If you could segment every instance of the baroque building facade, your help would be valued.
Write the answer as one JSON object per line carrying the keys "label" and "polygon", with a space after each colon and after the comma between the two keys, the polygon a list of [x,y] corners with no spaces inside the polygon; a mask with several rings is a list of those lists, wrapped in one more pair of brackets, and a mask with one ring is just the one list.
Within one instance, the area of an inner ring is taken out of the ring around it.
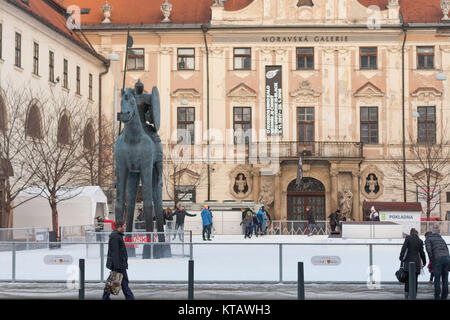
{"label": "baroque building facade", "polygon": [[[148,92],[156,84],[161,96],[161,135],[166,155],[165,200],[173,200],[177,191],[199,203],[209,201],[265,204],[276,220],[302,220],[305,207],[312,206],[319,220],[325,220],[330,212],[340,208],[347,218],[359,221],[364,219],[363,201],[403,201],[402,176],[394,164],[402,160],[403,133],[412,139],[405,142],[407,146],[424,140],[448,141],[449,104],[447,93],[450,89],[448,81],[438,80],[437,75],[450,71],[450,23],[438,0],[429,0],[426,5],[419,1],[403,0],[231,0],[223,1],[201,0],[188,4],[180,0],[161,1],[161,6],[140,1],[60,0],[62,6],[74,4],[86,12],[80,15],[84,33],[97,51],[104,55],[116,52],[121,58],[120,64],[111,68],[114,75],[114,90],[105,87],[105,111],[112,118],[118,110],[118,93],[122,86],[127,32],[134,38],[127,60],[128,70],[124,86],[131,87],[140,79]],[[445,220],[450,207],[446,200],[447,190],[439,190],[441,202],[434,215]],[[414,181],[407,181],[407,202],[417,202]],[[407,147],[404,155],[408,166],[416,166],[413,152]],[[303,182],[299,188],[295,183],[301,154]]]}

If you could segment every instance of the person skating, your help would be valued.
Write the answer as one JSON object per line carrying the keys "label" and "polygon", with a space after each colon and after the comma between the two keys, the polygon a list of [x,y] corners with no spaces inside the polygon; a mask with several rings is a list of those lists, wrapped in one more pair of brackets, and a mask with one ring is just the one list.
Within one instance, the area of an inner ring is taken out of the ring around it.
{"label": "person skating", "polygon": [[308,222],[308,236],[310,236],[312,235],[312,231],[315,224],[315,221],[314,214],[310,207],[308,205],[306,208],[306,214]]}
{"label": "person skating", "polygon": [[[124,234],[126,226],[122,221],[116,221],[114,224],[114,229],[111,233],[109,237],[107,259],[106,266],[109,270],[117,272],[122,274],[123,276],[121,284],[121,288],[127,300],[134,300],[134,296],[129,286],[129,281],[127,273],[128,265],[128,258],[124,240],[123,239]],[[111,292],[105,291],[102,297],[103,300],[109,300]]]}
{"label": "person skating", "polygon": [[258,219],[256,215],[256,213],[252,212],[252,220],[251,235],[254,231],[255,236],[258,237],[257,229],[258,223]]}
{"label": "person skating", "polygon": [[[415,265],[416,291],[417,295],[417,280],[421,270],[426,264],[426,258],[424,250],[424,245],[423,241],[419,238],[417,229],[412,228],[410,231],[410,235],[406,237],[401,250],[399,258],[404,264],[404,269],[408,274],[409,270],[409,263],[414,261]],[[405,298],[408,299],[409,291],[409,274],[407,275],[404,290],[405,294]]]}
{"label": "person skating", "polygon": [[247,211],[246,215],[243,219],[241,223],[241,225],[243,225],[245,229],[245,232],[244,239],[249,238],[251,238],[251,232],[252,216],[251,211]]}
{"label": "person skating", "polygon": [[331,231],[334,232],[336,231],[336,227],[338,224],[338,220],[339,220],[338,216],[338,212],[340,212],[340,210],[335,210],[337,211],[333,212],[328,216],[330,225]]}
{"label": "person skating", "polygon": [[258,232],[261,237],[263,233],[263,226],[265,222],[263,208],[262,206],[257,213],[256,215],[257,219],[257,232]]}
{"label": "person skating", "polygon": [[[428,256],[432,263],[434,274],[434,299],[437,300],[441,299],[443,300],[447,299],[448,295],[448,272],[450,256],[448,247],[445,241],[440,235],[440,230],[438,225],[434,225],[433,228],[432,233],[426,236],[425,245]],[[441,279],[442,281],[442,290],[441,287]]]}
{"label": "person skating", "polygon": [[[175,233],[173,239],[174,241],[176,238],[177,232],[179,235],[181,242],[184,238],[184,226],[185,216],[188,216],[193,217],[197,215],[195,214],[190,214],[186,211],[182,205],[179,205],[178,209],[170,215],[170,217],[175,215],[176,216],[175,229]],[[181,229],[181,232],[178,232],[178,228],[179,229]],[[183,238],[182,240],[182,236],[183,234]]]}
{"label": "person skating", "polygon": [[[203,228],[202,235],[204,241],[208,240],[211,241],[210,237],[211,235],[212,217],[211,213],[208,209],[208,207],[209,206],[205,205],[201,213],[202,221]],[[207,238],[205,236],[206,234]]]}
{"label": "person skating", "polygon": [[262,206],[262,209],[264,213],[264,222],[263,231],[265,236],[267,233],[268,225],[268,221],[271,221],[271,217],[269,213],[265,208],[266,207]]}

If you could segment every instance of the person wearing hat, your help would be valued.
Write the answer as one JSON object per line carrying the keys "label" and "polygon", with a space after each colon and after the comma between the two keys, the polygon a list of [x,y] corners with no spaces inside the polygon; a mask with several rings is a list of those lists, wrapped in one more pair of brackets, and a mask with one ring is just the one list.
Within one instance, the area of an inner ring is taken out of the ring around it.
{"label": "person wearing hat", "polygon": [[370,216],[370,221],[380,221],[379,215],[374,206],[372,206],[370,210],[371,211]]}
{"label": "person wearing hat", "polygon": [[[447,299],[448,295],[448,272],[450,256],[448,247],[445,241],[440,235],[440,230],[438,224],[434,224],[432,229],[432,233],[427,233],[426,236],[425,245],[428,256],[432,263],[434,274],[434,299],[437,300],[441,299],[443,300]],[[441,287],[441,279],[442,281],[442,290]]]}
{"label": "person wearing hat", "polygon": [[[208,205],[204,205],[204,207],[201,213],[203,227],[202,236],[204,241],[208,240],[211,241],[210,236],[211,236],[211,232],[212,218],[211,213],[208,209]],[[205,235],[206,233],[207,237],[206,239]]]}

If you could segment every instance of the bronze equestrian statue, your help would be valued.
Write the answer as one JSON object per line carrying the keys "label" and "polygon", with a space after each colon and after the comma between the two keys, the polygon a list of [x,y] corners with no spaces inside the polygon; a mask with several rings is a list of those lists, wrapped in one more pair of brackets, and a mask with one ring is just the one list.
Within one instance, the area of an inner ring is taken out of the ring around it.
{"label": "bronze equestrian statue", "polygon": [[[143,92],[144,86],[139,80],[134,91],[129,88],[123,93],[121,101],[121,110],[118,114],[118,120],[124,123],[124,129],[117,139],[115,147],[116,175],[116,184],[117,194],[115,210],[117,220],[123,220],[125,204],[125,192],[127,205],[126,232],[133,232],[134,212],[139,182],[142,178],[143,209],[146,231],[153,232],[153,209],[155,213],[158,232],[163,232],[162,191],[162,171],[163,157],[161,141],[157,133],[160,123],[160,111],[159,96],[157,88],[153,87],[151,95]],[[169,245],[155,245],[153,257],[157,258],[171,256]],[[151,245],[144,245],[143,259],[151,258]],[[159,242],[165,242],[164,234],[159,234],[158,238]],[[134,250],[129,249],[130,256],[134,256]]]}

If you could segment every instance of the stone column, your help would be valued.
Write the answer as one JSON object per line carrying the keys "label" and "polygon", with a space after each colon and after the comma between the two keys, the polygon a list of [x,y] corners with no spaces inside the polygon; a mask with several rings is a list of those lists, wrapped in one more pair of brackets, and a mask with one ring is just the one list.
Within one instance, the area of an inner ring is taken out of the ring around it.
{"label": "stone column", "polygon": [[357,171],[352,171],[352,182],[353,202],[352,219],[356,221],[362,221],[362,210],[360,210],[359,203],[360,199],[359,182],[359,177],[360,173]]}
{"label": "stone column", "polygon": [[337,168],[333,167],[336,165],[332,164],[332,166],[330,169],[331,191],[330,189],[331,209],[331,211],[338,209],[337,193],[338,181],[338,176],[339,172]]}
{"label": "stone column", "polygon": [[280,220],[286,219],[285,215],[281,211],[281,173],[276,173],[274,176],[274,216],[277,218],[272,218],[276,220],[278,219],[282,219]]}
{"label": "stone column", "polygon": [[253,172],[253,199],[254,203],[257,203],[258,201],[259,194],[261,181],[260,174],[260,172],[258,168],[254,168],[252,174]]}

